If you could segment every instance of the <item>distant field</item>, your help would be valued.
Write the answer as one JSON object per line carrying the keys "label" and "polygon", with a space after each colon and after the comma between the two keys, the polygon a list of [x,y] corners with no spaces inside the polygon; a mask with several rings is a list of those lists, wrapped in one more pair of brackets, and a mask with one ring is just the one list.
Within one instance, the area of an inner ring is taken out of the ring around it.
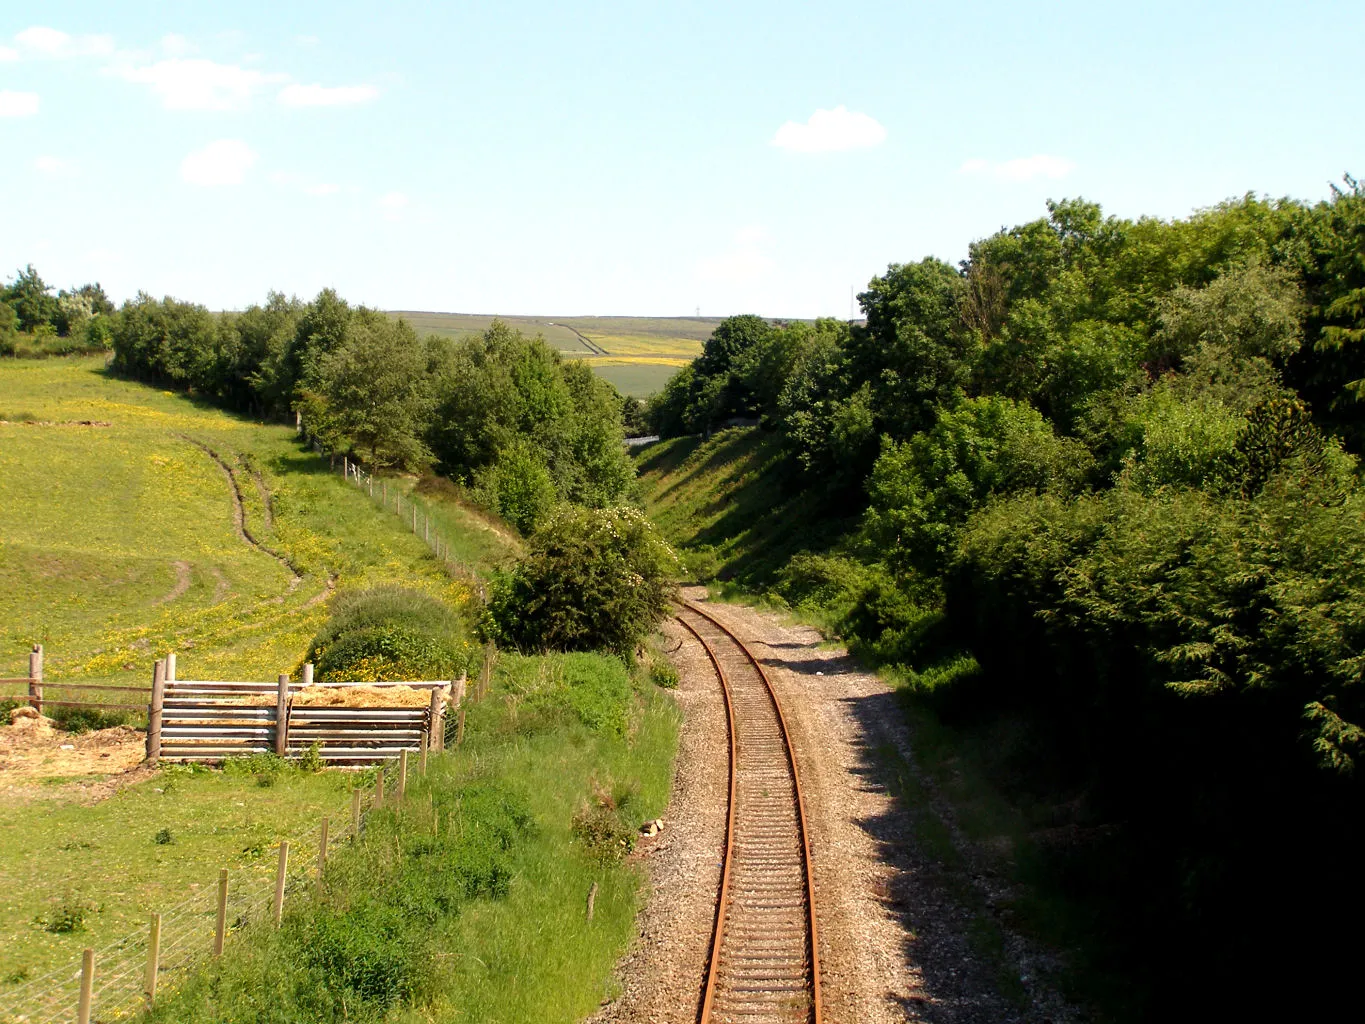
{"label": "distant field", "polygon": [[634,363],[618,360],[606,360],[586,357],[598,375],[612,384],[621,394],[637,398],[646,398],[662,390],[666,382],[677,370],[677,366],[667,364],[642,362]]}
{"label": "distant field", "polygon": [[481,315],[411,311],[390,311],[390,315],[404,317],[419,334],[433,333],[456,338],[472,336],[487,330],[496,317],[527,334],[541,334],[547,343],[564,354],[588,359],[594,370],[625,394],[643,398],[660,390],[671,374],[700,354],[704,343],[720,322],[720,318],[573,317],[538,317]]}

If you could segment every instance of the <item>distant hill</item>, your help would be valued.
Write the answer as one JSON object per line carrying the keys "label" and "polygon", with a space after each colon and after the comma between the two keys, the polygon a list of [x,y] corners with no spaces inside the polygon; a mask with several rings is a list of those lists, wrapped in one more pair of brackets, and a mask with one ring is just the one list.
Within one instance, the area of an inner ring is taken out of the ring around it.
{"label": "distant hill", "polygon": [[566,356],[589,359],[596,373],[613,383],[622,393],[644,398],[660,389],[671,374],[696,357],[721,319],[688,317],[533,317],[510,315],[445,313],[424,311],[393,310],[388,314],[406,319],[420,334],[433,333],[457,338],[475,335],[486,330],[496,318],[528,334],[541,334],[547,343]]}

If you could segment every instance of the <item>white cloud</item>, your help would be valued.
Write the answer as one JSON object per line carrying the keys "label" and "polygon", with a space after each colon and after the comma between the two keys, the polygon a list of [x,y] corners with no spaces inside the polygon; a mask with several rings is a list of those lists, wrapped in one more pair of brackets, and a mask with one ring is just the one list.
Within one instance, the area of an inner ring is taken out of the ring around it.
{"label": "white cloud", "polygon": [[163,52],[172,57],[184,57],[197,52],[197,47],[184,36],[176,33],[168,33],[162,37],[161,44]]}
{"label": "white cloud", "polygon": [[309,47],[317,46],[321,40],[317,35],[299,35],[295,37],[296,41],[300,46]]}
{"label": "white cloud", "polygon": [[77,173],[77,167],[73,162],[54,156],[46,155],[37,157],[33,162],[34,168],[45,176],[53,178],[68,178],[75,177]]}
{"label": "white cloud", "polygon": [[166,109],[193,110],[237,110],[246,107],[253,95],[272,84],[288,80],[288,75],[263,72],[234,65],[221,64],[205,59],[171,58],[140,67],[126,66],[113,69],[113,73],[128,81],[148,85],[159,95]]}
{"label": "white cloud", "polygon": [[773,269],[773,262],[763,249],[768,235],[761,226],[747,226],[735,232],[730,247],[722,253],[699,261],[696,267],[697,276],[703,280],[727,282],[751,282],[766,276]]}
{"label": "white cloud", "polygon": [[997,163],[978,158],[966,160],[959,169],[960,173],[975,176],[995,178],[1002,181],[1019,182],[1042,178],[1056,180],[1064,177],[1076,168],[1074,163],[1061,157],[1039,154],[1030,157],[1013,159]]}
{"label": "white cloud", "polygon": [[280,91],[278,98],[281,105],[291,107],[347,106],[368,102],[378,96],[378,90],[369,85],[328,87],[317,84],[306,85],[292,82]]}
{"label": "white cloud", "polygon": [[40,26],[33,26],[16,34],[15,39],[21,50],[36,56],[59,58],[86,56],[104,56],[113,53],[114,49],[112,38],[106,35],[92,35],[74,36],[56,29]]}
{"label": "white cloud", "polygon": [[885,128],[869,115],[848,111],[845,106],[840,105],[831,110],[817,109],[804,124],[788,121],[778,129],[772,141],[773,145],[790,151],[807,153],[840,151],[877,146],[885,140],[887,133]]}
{"label": "white cloud", "polygon": [[325,196],[334,195],[340,193],[341,187],[334,183],[329,183],[324,182],[305,185],[302,190],[307,194],[313,196]]}
{"label": "white cloud", "polygon": [[39,107],[39,97],[38,93],[0,90],[0,117],[23,117],[37,115]]}
{"label": "white cloud", "polygon": [[185,157],[181,165],[181,175],[184,180],[192,184],[208,186],[241,184],[247,171],[257,162],[258,154],[243,141],[235,139],[223,139],[211,143]]}
{"label": "white cloud", "polygon": [[0,45],[0,62],[14,61],[19,58],[19,53],[16,49],[9,47]]}

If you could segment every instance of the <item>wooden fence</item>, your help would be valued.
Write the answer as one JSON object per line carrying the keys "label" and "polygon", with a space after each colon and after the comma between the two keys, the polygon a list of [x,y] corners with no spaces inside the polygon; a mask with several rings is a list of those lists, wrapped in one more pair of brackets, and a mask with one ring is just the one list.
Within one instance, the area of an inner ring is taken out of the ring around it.
{"label": "wooden fence", "polygon": [[403,686],[431,691],[427,706],[354,707],[294,704],[297,693],[314,688],[311,664],[304,667],[304,679],[296,684],[282,674],[275,683],[189,680],[176,679],[174,654],[157,662],[148,712],[147,761],[215,761],[230,757],[272,752],[280,757],[301,756],[316,744],[320,758],[334,764],[358,764],[397,758],[403,750],[443,750],[446,694],[457,708],[463,697],[465,680],[327,684],[328,688]]}
{"label": "wooden fence", "polygon": [[[19,687],[21,692],[12,696],[0,692],[0,699],[26,700],[29,705],[41,713],[48,707],[73,707],[137,711],[141,702],[131,703],[127,702],[111,703],[80,699],[67,699],[66,691],[105,693],[128,693],[145,695],[149,692],[147,687],[125,686],[44,680],[43,667],[44,650],[42,644],[33,646],[29,656],[29,675],[22,677],[0,678],[0,688]],[[47,690],[58,690],[63,692],[63,699],[54,699],[46,695]]]}

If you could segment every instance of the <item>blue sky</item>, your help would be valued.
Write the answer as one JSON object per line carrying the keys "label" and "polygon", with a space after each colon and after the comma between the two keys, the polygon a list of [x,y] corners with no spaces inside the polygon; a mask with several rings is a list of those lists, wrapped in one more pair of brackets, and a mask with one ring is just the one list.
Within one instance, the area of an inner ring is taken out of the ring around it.
{"label": "blue sky", "polygon": [[970,240],[1042,214],[1046,198],[1083,195],[1124,216],[1178,216],[1246,191],[1319,200],[1344,171],[1365,175],[1364,3],[1157,3],[1131,5],[991,3],[474,4],[260,3],[207,4],[50,2],[0,14],[0,180],[6,196],[0,272],[32,262],[57,286],[99,279],[117,300],[142,289],[232,309],[263,299],[270,288],[309,297],[326,284],[375,307],[539,314],[719,315],[849,316],[850,292],[894,261],[962,257]]}

